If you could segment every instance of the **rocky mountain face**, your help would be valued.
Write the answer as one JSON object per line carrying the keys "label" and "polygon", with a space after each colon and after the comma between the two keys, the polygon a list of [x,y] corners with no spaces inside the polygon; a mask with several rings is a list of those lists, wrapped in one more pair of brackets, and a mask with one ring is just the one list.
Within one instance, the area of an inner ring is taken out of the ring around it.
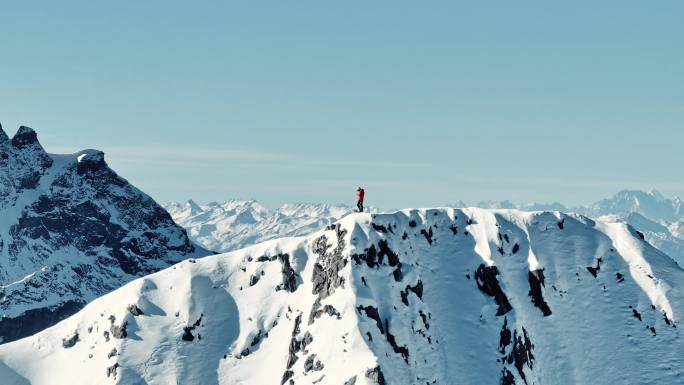
{"label": "rocky mountain face", "polygon": [[129,281],[167,267],[186,258],[211,254],[190,241],[184,229],[175,224],[167,212],[149,197],[120,177],[106,165],[103,152],[88,149],[72,155],[49,155],[41,145],[34,130],[22,126],[11,140],[0,127],[0,342],[7,342],[33,334],[75,313],[91,300],[119,287]]}
{"label": "rocky mountain face", "polygon": [[597,221],[575,214],[472,209],[405,210],[386,214],[353,214],[308,236],[273,240],[231,253],[186,261],[133,282],[88,304],[81,312],[32,337],[0,346],[0,377],[6,385],[79,384],[327,384],[342,385],[391,384],[684,384],[684,366],[680,365],[684,342],[680,325],[684,303],[684,271],[668,257],[647,243],[631,225]]}
{"label": "rocky mountain face", "polygon": [[264,241],[280,237],[297,236],[308,234],[334,222],[345,215],[353,212],[352,208],[340,205],[314,204],[303,203],[293,204],[286,204],[276,209],[270,210],[254,200],[232,200],[222,203],[213,202],[206,205],[199,205],[190,199],[184,203],[169,203],[165,207],[175,221],[186,229],[192,240],[208,249],[223,252],[231,251]]}

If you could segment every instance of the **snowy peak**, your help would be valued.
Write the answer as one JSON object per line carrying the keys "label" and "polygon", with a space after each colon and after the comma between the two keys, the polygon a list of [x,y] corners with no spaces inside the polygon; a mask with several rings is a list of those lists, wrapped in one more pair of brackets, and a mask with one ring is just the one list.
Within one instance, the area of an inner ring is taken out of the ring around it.
{"label": "snowy peak", "polygon": [[88,301],[119,287],[133,279],[159,270],[186,258],[207,255],[208,251],[195,246],[188,238],[186,232],[174,223],[168,213],[149,197],[131,185],[108,167],[102,151],[86,150],[73,154],[63,155],[47,154],[41,145],[34,130],[22,126],[9,143],[0,143],[0,269],[0,342],[13,340],[39,331],[74,313]]}
{"label": "snowy peak", "polygon": [[42,151],[42,147],[38,140],[36,132],[32,128],[24,126],[21,126],[14,136],[11,141],[12,144],[15,148],[20,149],[30,146],[38,146]]}
{"label": "snowy peak", "polygon": [[382,214],[353,214],[308,236],[274,240],[231,253],[187,261],[131,283],[89,304],[80,313],[33,337],[0,346],[0,376],[10,384],[116,384],[163,383],[204,384],[355,384],[533,384],[681,383],[682,369],[678,364],[684,344],[680,326],[684,304],[684,271],[647,243],[629,225],[596,221],[581,216],[550,212],[529,213],[512,210],[457,209],[412,209]]}
{"label": "snowy peak", "polygon": [[628,214],[632,212],[638,213],[652,220],[659,221],[672,221],[680,218],[683,213],[681,207],[681,201],[668,199],[654,189],[647,192],[636,190],[624,190],[619,192],[611,198],[602,200],[586,208],[580,210],[590,215],[597,216],[611,214]]}
{"label": "snowy peak", "polygon": [[3,129],[1,123],[0,126],[0,146],[9,141],[9,138],[5,131]]}

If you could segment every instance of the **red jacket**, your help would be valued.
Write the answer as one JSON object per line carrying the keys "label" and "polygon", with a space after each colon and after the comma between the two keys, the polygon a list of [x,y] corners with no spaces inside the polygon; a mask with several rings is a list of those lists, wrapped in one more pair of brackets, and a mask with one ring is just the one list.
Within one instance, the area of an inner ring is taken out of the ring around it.
{"label": "red jacket", "polygon": [[358,198],[359,201],[363,201],[364,199],[365,194],[365,190],[363,189],[359,189],[361,190],[357,190],[357,194]]}

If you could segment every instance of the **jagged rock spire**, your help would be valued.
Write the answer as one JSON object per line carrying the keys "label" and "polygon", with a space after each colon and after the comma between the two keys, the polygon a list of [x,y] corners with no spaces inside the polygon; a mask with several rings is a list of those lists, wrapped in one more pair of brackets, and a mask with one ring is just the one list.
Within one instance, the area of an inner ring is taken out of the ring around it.
{"label": "jagged rock spire", "polygon": [[39,142],[35,131],[28,127],[22,125],[11,140],[11,146],[9,149],[9,161],[12,172],[11,178],[15,187],[18,191],[26,189],[31,189],[36,187],[45,170],[52,166],[53,162],[52,158],[48,155]]}
{"label": "jagged rock spire", "polygon": [[0,144],[2,144],[10,140],[8,136],[2,128],[2,126],[0,123]]}
{"label": "jagged rock spire", "polygon": [[25,126],[21,126],[17,132],[12,139],[12,145],[15,147],[20,149],[33,144],[40,144],[38,140],[36,132],[32,128]]}

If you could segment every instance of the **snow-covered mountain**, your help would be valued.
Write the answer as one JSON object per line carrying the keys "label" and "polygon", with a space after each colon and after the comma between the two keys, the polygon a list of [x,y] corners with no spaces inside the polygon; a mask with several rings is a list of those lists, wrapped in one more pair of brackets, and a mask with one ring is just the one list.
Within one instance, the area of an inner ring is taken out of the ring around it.
{"label": "snow-covered mountain", "polygon": [[612,197],[595,203],[587,207],[578,208],[576,211],[581,212],[596,217],[603,215],[628,215],[632,213],[636,213],[653,221],[660,222],[673,222],[684,219],[684,204],[680,198],[668,199],[656,190],[651,190],[647,192],[636,190],[623,190]]}
{"label": "snow-covered mountain", "polygon": [[227,254],[186,261],[133,282],[88,304],[81,312],[34,336],[0,346],[0,375],[3,385],[82,384],[322,384],[346,385],[385,384],[684,384],[682,315],[684,308],[684,271],[626,224],[597,222],[582,216],[548,212],[444,208],[412,210],[383,214],[353,214],[309,236],[274,240]]}
{"label": "snow-covered mountain", "polygon": [[[610,198],[601,200],[591,205],[568,208],[560,203],[545,204],[541,203],[517,204],[507,200],[501,201],[485,201],[478,203],[477,207],[497,209],[517,209],[525,211],[558,211],[579,213],[590,217],[613,221],[628,223],[644,234],[647,241],[669,255],[682,266],[684,266],[684,205],[680,198],[668,199],[654,189],[647,192],[636,190],[622,190]],[[464,207],[464,205],[450,205],[450,207]]]}
{"label": "snow-covered mountain", "polygon": [[254,200],[231,200],[221,204],[214,202],[204,205],[199,205],[191,200],[184,203],[169,203],[165,207],[175,221],[186,229],[192,240],[208,249],[223,252],[239,249],[260,242],[280,237],[284,237],[305,235],[332,223],[343,216],[352,212],[352,208],[341,205],[313,204],[304,203],[292,204],[286,204],[274,210],[269,210]]}
{"label": "snow-covered mountain", "polygon": [[176,225],[166,211],[149,197],[128,183],[107,166],[102,151],[88,150],[68,155],[47,154],[32,129],[22,126],[11,140],[0,127],[0,342],[25,337],[54,324],[81,309],[87,302],[137,278],[167,267],[183,259],[208,255],[207,251],[192,244],[183,228]]}

